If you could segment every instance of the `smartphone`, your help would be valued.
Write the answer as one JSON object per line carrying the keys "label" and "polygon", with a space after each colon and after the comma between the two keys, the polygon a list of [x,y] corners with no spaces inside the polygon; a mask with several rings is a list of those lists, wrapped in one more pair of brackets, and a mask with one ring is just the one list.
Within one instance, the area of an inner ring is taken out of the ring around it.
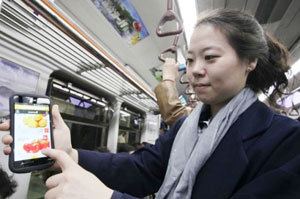
{"label": "smartphone", "polygon": [[52,159],[42,154],[40,150],[47,148],[54,148],[52,126],[51,106],[50,97],[25,94],[15,94],[10,97],[10,118],[11,134],[13,138],[13,143],[11,144],[12,152],[9,157],[9,167],[12,172],[17,173],[24,173],[47,168],[51,166],[54,162]]}

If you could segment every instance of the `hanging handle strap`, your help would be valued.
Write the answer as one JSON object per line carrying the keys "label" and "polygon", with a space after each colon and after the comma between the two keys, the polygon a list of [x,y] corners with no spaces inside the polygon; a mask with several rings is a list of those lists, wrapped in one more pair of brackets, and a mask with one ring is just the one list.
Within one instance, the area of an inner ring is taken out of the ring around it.
{"label": "hanging handle strap", "polygon": [[195,93],[191,92],[190,93],[190,88],[188,84],[184,90],[184,94],[187,95],[191,95]]}
{"label": "hanging handle strap", "polygon": [[179,82],[182,84],[188,84],[189,82],[185,80],[184,79],[185,74],[186,76],[186,71],[185,71],[180,75]]}
{"label": "hanging handle strap", "polygon": [[184,93],[187,97],[188,96],[189,101],[188,106],[193,107],[194,108],[196,104],[197,100],[192,98],[192,95],[196,93],[190,91],[189,86],[190,85],[187,85],[184,91]]}
{"label": "hanging handle strap", "polygon": [[173,42],[172,46],[171,46],[162,52],[161,53],[158,57],[160,61],[165,62],[165,59],[163,55],[169,52],[174,54],[176,63],[177,61],[177,44],[179,39],[179,35],[176,35]]}
{"label": "hanging handle strap", "polygon": [[167,3],[167,10],[173,10],[173,0],[168,0]]}
{"label": "hanging handle strap", "polygon": [[165,62],[165,58],[163,56],[164,54],[169,52],[173,53],[175,57],[175,61],[177,62],[177,47],[172,46],[162,52],[158,57],[159,60],[163,62]]}
{"label": "hanging handle strap", "polygon": [[[183,29],[181,20],[179,18],[176,14],[173,9],[173,0],[168,0],[168,7],[166,12],[163,16],[159,22],[158,27],[157,25],[156,33],[159,37],[163,37],[172,35],[176,35],[182,33]],[[177,30],[170,31],[164,32],[162,32],[163,26],[169,21],[176,21],[177,25]]]}
{"label": "hanging handle strap", "polygon": [[288,111],[288,115],[291,116],[299,116],[300,114],[298,109],[295,105],[293,101],[292,102],[292,108]]}

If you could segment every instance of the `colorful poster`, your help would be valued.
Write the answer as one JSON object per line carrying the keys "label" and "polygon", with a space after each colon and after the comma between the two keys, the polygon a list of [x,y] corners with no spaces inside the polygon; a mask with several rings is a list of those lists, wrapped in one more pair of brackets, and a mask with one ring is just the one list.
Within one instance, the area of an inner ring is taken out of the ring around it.
{"label": "colorful poster", "polygon": [[156,79],[157,80],[160,82],[162,81],[162,71],[161,66],[157,67],[153,67],[150,69],[152,73],[152,74]]}
{"label": "colorful poster", "polygon": [[131,0],[91,0],[93,3],[101,12],[111,24],[118,33],[124,39],[129,43],[133,45],[137,43],[149,35],[149,34],[139,15],[134,7],[130,1]]}
{"label": "colorful poster", "polygon": [[0,59],[0,114],[0,118],[9,115],[9,98],[12,94],[16,92],[29,93],[35,93],[38,82],[39,76],[39,74],[35,72],[17,65],[15,63],[7,61],[3,59]]}

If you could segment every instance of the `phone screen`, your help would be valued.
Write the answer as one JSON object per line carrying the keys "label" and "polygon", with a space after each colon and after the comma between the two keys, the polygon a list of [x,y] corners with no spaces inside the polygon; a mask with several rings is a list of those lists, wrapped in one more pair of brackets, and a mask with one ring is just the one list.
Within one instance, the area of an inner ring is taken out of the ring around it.
{"label": "phone screen", "polygon": [[52,126],[50,106],[50,99],[44,96],[40,96],[23,94],[15,94],[10,97],[11,134],[13,137],[13,141],[12,146],[13,150],[9,157],[9,167],[12,172],[21,173],[30,172],[36,170],[44,169],[52,165],[55,162],[50,158],[42,154],[41,150],[48,148],[54,148],[52,134]]}
{"label": "phone screen", "polygon": [[14,106],[14,142],[14,161],[20,161],[39,158],[45,157],[40,150],[51,147],[50,118],[50,104],[37,104],[19,103],[15,103]]}

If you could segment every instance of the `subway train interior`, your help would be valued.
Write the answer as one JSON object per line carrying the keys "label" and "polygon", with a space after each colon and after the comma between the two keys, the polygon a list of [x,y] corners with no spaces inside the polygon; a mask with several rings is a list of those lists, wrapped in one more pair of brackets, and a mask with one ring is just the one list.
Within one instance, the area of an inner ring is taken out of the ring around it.
{"label": "subway train interior", "polygon": [[[58,104],[60,113],[71,132],[72,146],[77,148],[117,153],[121,144],[135,145],[143,143],[154,144],[159,135],[163,120],[161,116],[154,89],[161,82],[163,61],[167,57],[173,57],[184,68],[191,34],[197,18],[197,13],[217,8],[228,8],[241,10],[251,14],[275,37],[286,46],[290,54],[291,71],[287,73],[290,85],[287,89],[291,94],[279,102],[285,108],[281,113],[295,119],[299,119],[300,95],[300,0],[294,0],[132,0],[0,0],[0,122],[9,119],[9,97],[16,92],[49,96],[53,104]],[[17,199],[27,198],[32,199],[43,198],[47,189],[44,183],[45,175],[50,175],[44,171],[35,171],[23,174],[13,174],[8,167],[8,156],[3,154],[2,149],[5,146],[1,143],[0,165],[18,184],[15,192],[8,198]],[[187,82],[185,70],[179,70],[179,76],[175,81],[182,106],[189,106],[194,99]],[[268,94],[260,94],[259,99],[267,103]],[[10,132],[0,131],[1,137]],[[173,15],[166,17],[168,12]]]}

